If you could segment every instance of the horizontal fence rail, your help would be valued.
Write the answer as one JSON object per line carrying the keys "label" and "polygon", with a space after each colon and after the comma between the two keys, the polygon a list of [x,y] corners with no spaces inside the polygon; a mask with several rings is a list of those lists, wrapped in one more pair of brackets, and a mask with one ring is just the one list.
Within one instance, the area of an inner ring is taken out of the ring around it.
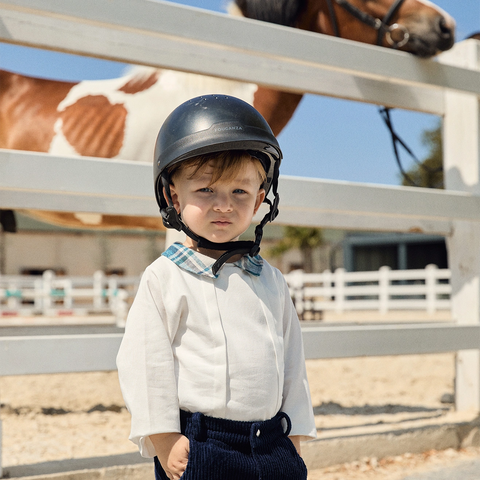
{"label": "horizontal fence rail", "polygon": [[81,372],[98,371],[110,371],[116,369],[115,360],[123,334],[59,335],[44,336],[40,335],[30,336],[6,336],[0,337],[0,376],[34,374]]}
{"label": "horizontal fence rail", "polygon": [[[480,326],[463,326],[441,323],[428,324],[333,326],[303,327],[302,332],[306,359],[324,359],[371,356],[422,354],[453,352],[464,349],[480,349]],[[97,371],[110,371],[116,369],[115,359],[123,335],[119,333],[95,334],[28,336],[8,336],[0,337],[0,376]]]}
{"label": "horizontal fence rail", "polygon": [[450,89],[480,95],[480,72],[422,60],[406,53],[393,51],[299,30],[166,3],[141,0],[118,0],[114,3],[96,0],[51,2],[35,0],[2,0],[0,4],[0,15],[2,22],[0,41],[33,46],[131,63],[136,63],[223,77],[282,88],[288,87],[294,91],[327,95],[443,115],[442,89]]}
{"label": "horizontal fence rail", "polygon": [[[277,224],[318,226],[349,229],[359,229],[368,225],[368,229],[380,231],[412,231],[444,235],[451,235],[453,220],[458,219],[480,223],[480,197],[469,193],[407,187],[362,185],[357,183],[281,176],[279,190],[283,192]],[[153,197],[151,184],[152,166],[146,163],[88,158],[57,157],[48,154],[20,152],[0,149],[0,204],[3,208],[90,212],[123,215],[141,215],[159,218],[159,227],[161,222]],[[263,217],[264,211],[260,210],[257,220]],[[56,175],[45,175],[49,171],[53,171]],[[25,176],[24,171],[30,172],[30,176]]]}
{"label": "horizontal fence rail", "polygon": [[465,326],[428,323],[430,324],[336,326],[306,327],[302,329],[306,359],[344,358],[349,357],[399,355],[443,353],[469,349],[480,349],[480,326]]}

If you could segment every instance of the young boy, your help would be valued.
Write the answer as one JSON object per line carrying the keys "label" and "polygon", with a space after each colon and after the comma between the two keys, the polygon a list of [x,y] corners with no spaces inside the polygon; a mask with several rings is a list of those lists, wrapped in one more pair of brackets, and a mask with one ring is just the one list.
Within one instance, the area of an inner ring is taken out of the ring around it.
{"label": "young boy", "polygon": [[[165,226],[186,232],[185,244],[174,244],[146,269],[128,317],[125,334],[117,358],[120,383],[126,404],[132,416],[130,439],[137,444],[143,456],[155,458],[155,479],[214,480],[306,480],[306,466],[300,456],[300,439],[315,438],[316,432],[305,367],[300,326],[283,276],[258,255],[264,224],[274,219],[278,211],[278,168],[282,155],[277,142],[265,120],[252,106],[238,99],[221,95],[208,95],[193,99],[177,107],[163,124],[157,139],[154,170],[156,196]],[[239,241],[264,201],[271,207],[255,230],[255,241]],[[271,191],[274,199],[266,199]]]}

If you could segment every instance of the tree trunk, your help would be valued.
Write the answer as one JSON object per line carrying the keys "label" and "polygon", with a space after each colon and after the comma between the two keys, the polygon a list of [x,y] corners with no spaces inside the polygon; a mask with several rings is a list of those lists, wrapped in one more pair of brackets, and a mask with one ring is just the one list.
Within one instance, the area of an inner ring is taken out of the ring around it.
{"label": "tree trunk", "polygon": [[312,273],[313,271],[313,249],[310,247],[302,247],[302,252],[304,268],[305,273]]}

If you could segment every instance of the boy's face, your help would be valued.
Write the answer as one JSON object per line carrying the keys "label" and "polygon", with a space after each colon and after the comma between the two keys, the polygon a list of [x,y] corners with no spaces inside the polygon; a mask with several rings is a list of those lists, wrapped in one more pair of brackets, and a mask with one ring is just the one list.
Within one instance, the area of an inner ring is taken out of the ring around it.
{"label": "boy's face", "polygon": [[[171,187],[171,193],[173,204],[187,226],[195,233],[213,242],[219,243],[238,240],[239,236],[247,230],[251,223],[254,215],[265,198],[265,191],[259,188],[261,181],[256,167],[253,162],[246,162],[245,166],[233,180],[227,181],[220,180],[210,186],[213,170],[212,165],[207,165],[205,169],[192,178],[191,176],[195,167],[185,167],[175,177],[174,183]],[[193,242],[188,236],[185,245],[193,248]]]}

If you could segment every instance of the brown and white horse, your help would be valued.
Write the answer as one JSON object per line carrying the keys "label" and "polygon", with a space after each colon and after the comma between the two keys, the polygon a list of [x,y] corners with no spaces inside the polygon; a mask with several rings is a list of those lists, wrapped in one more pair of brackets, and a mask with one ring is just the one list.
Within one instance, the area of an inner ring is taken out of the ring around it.
{"label": "brown and white horse", "polygon": [[[47,152],[62,156],[77,155],[151,162],[156,134],[164,119],[177,105],[192,97],[208,93],[224,93],[239,97],[254,105],[264,116],[276,135],[280,132],[292,116],[303,95],[273,90],[265,87],[181,72],[143,68],[133,68],[129,75],[115,79],[74,83],[34,78],[0,70],[0,148]],[[396,48],[423,57],[429,57],[450,48],[454,41],[455,22],[448,14],[427,0],[236,0],[236,6],[241,14],[246,17],[362,42]],[[97,228],[131,227],[154,229],[162,228],[158,218],[129,218],[116,216],[36,211],[30,213],[43,220],[62,225]]]}

